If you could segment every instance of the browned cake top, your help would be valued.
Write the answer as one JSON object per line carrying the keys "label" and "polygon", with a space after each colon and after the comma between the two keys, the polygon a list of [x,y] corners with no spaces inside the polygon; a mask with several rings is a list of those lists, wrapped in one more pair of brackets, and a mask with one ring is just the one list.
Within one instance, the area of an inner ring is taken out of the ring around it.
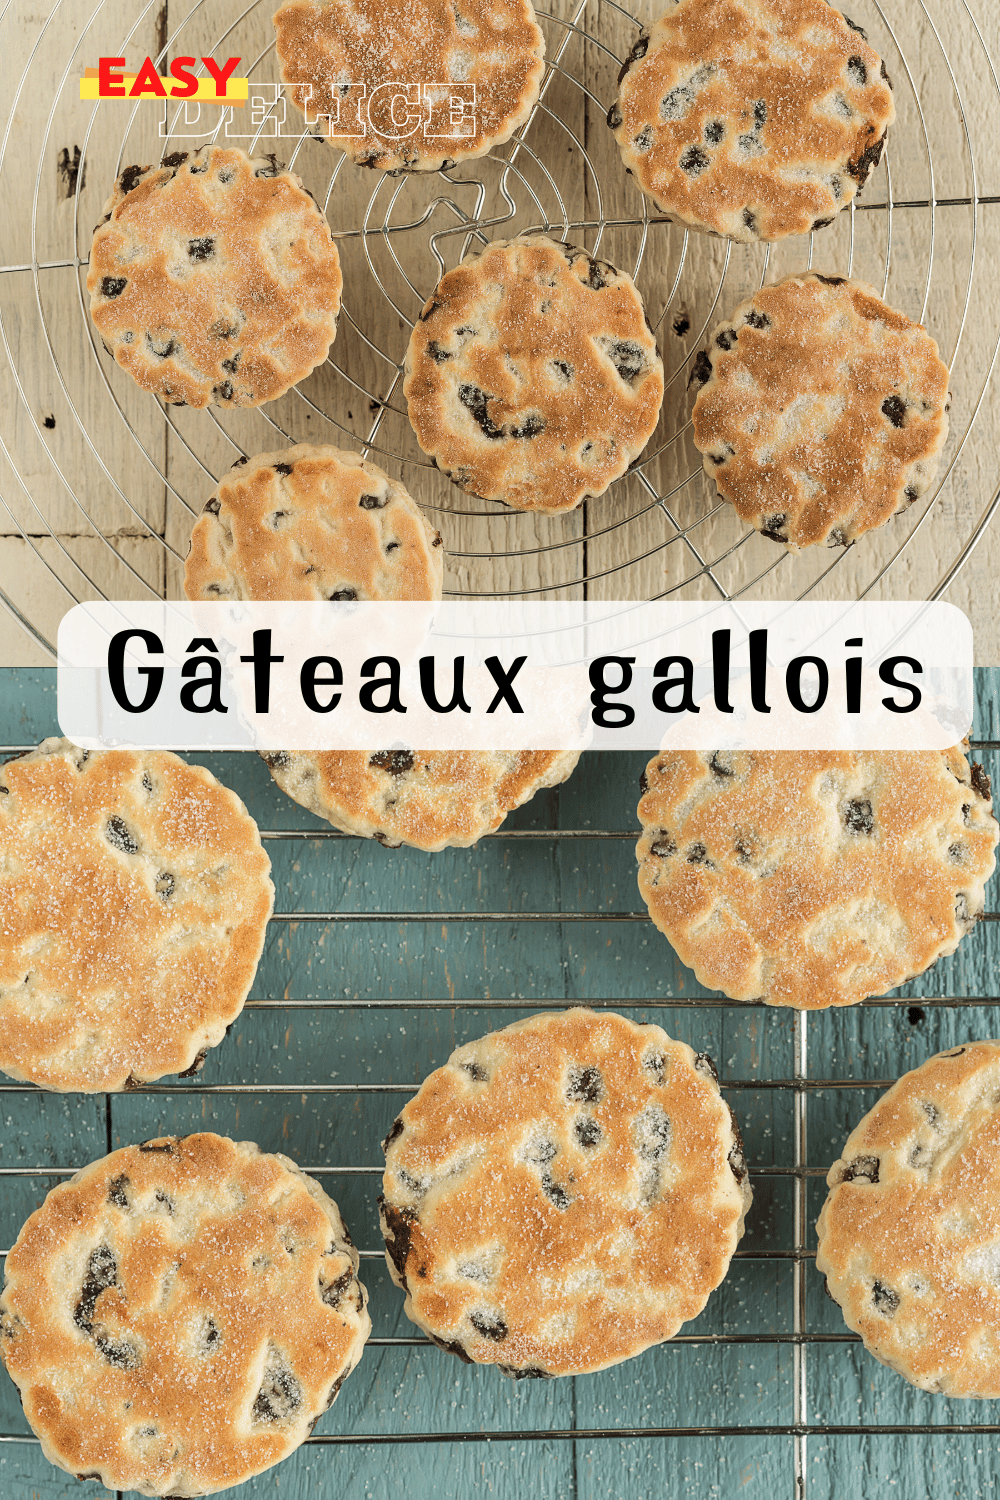
{"label": "browned cake top", "polygon": [[362,456],[327,446],[300,445],[238,461],[220,483],[195,526],[185,570],[185,591],[189,599],[295,600],[300,599],[425,600],[441,598],[444,556],[441,541],[403,486]]}
{"label": "browned cake top", "polygon": [[30,755],[0,768],[0,1069],[58,1091],[121,1090],[130,1079],[149,1081],[191,1067],[239,1013],[254,977],[273,903],[270,864],[244,803],[204,769],[163,751],[81,751],[67,741],[51,739]]}
{"label": "browned cake top", "polygon": [[155,1495],[201,1496],[240,1482],[277,1462],[301,1442],[358,1360],[370,1328],[364,1289],[355,1277],[358,1262],[335,1204],[285,1156],[262,1155],[256,1146],[205,1133],[126,1147],[83,1169],[71,1181],[55,1188],[27,1222],[8,1258],[0,1312],[3,1360],[20,1391],[26,1415],[50,1460],[82,1478],[95,1476],[109,1487]]}
{"label": "browned cake top", "polygon": [[444,276],[414,327],[406,357],[404,391],[418,443],[462,489],[522,510],[565,511],[604,491],[641,452],[655,429],[663,394],[663,368],[635,286],[628,275],[574,247],[531,235],[493,243]]}
{"label": "browned cake top", "polygon": [[388,846],[405,844],[431,852],[450,846],[466,847],[497,828],[509,812],[545,787],[557,785],[569,777],[579,757],[575,751],[388,751],[275,752],[264,755],[276,783],[296,801],[342,830],[374,838]]}
{"label": "browned cake top", "polygon": [[890,307],[865,283],[808,273],[759,290],[716,329],[694,373],[704,381],[693,414],[695,444],[705,456],[705,468],[740,517],[793,550],[816,543],[843,545],[887,520],[929,488],[948,430],[948,371],[926,329]]}
{"label": "browned cake top", "polygon": [[984,1040],[937,1055],[899,1080],[856,1127],[827,1178],[831,1191],[819,1219],[817,1265],[849,1326],[860,1334],[871,1353],[921,1388],[958,1397],[1000,1398],[1000,1276],[1000,1042]]}
{"label": "browned cake top", "polygon": [[159,167],[128,167],[119,177],[94,237],[87,281],[93,321],[113,356],[141,386],[173,404],[255,406],[279,396],[324,360],[335,336],[342,289],[339,256],[326,220],[295,174],[283,170],[273,157],[252,159],[236,147],[205,146],[192,153],[175,152]]}
{"label": "browned cake top", "polygon": [[[432,170],[464,158],[480,156],[509,137],[526,118],[536,100],[543,71],[544,41],[530,0],[288,0],[273,15],[282,77],[299,109],[322,121],[324,137],[336,148],[346,150],[356,163],[386,170]],[[470,134],[442,137],[435,132],[451,129],[448,87],[451,82],[473,87],[476,94],[462,118],[472,121]],[[438,85],[437,90],[396,109],[381,86],[393,82],[411,86]],[[363,126],[362,135],[337,134],[341,107]],[[340,92],[343,84],[364,85],[363,111]],[[421,120],[410,134],[408,120],[420,109]]]}
{"label": "browned cake top", "polygon": [[811,1009],[851,1004],[894,987],[954,950],[984,907],[986,881],[994,868],[998,833],[987,776],[957,749],[946,752],[670,752],[649,762],[638,812],[644,831],[637,847],[640,889],[654,921],[703,984],[738,999]]}
{"label": "browned cake top", "polygon": [[695,1316],[724,1276],[739,1237],[750,1196],[739,1138],[710,1062],[654,1026],[639,1026],[614,1013],[575,1010],[533,1017],[459,1048],[404,1108],[387,1138],[383,1217],[390,1270],[407,1293],[407,1315],[435,1339],[474,1362],[500,1364],[508,1373],[562,1375],[602,1369],[674,1335],[682,1322]]}
{"label": "browned cake top", "polygon": [[862,31],[825,0],[675,0],[632,51],[621,80],[619,102],[609,117],[625,161],[639,185],[664,212],[693,227],[743,241],[774,240],[824,227],[856,194],[881,156],[886,132],[895,115],[892,92],[881,61]]}

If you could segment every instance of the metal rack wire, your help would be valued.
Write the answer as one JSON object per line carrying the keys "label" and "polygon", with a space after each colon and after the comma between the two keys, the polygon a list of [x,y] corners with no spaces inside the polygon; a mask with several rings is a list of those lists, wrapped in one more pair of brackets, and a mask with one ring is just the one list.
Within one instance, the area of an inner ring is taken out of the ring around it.
{"label": "metal rack wire", "polygon": [[[734,1261],[791,1265],[792,1328],[785,1332],[681,1333],[670,1343],[683,1348],[781,1346],[791,1349],[793,1363],[792,1420],[692,1425],[571,1426],[533,1429],[315,1433],[307,1442],[318,1447],[530,1442],[536,1440],[559,1443],[617,1441],[630,1438],[673,1440],[702,1437],[774,1437],[794,1440],[793,1498],[804,1498],[811,1440],[865,1436],[987,1435],[1000,1433],[1000,1422],[868,1422],[846,1425],[809,1420],[810,1351],[825,1346],[860,1345],[855,1333],[811,1328],[807,1292],[810,1266],[815,1257],[807,1192],[809,1183],[825,1178],[826,1167],[809,1165],[808,1140],[811,1100],[830,1091],[883,1091],[896,1081],[893,1077],[814,1076],[811,1072],[808,1013],[797,1012],[792,1020],[792,1075],[784,1077],[722,1077],[723,1094],[737,1097],[757,1090],[791,1098],[794,1128],[791,1163],[750,1167],[754,1182],[791,1181],[793,1194],[791,1242],[735,1251]],[[576,913],[555,908],[544,911],[385,912],[364,908],[347,912],[276,911],[271,920],[277,926],[294,921],[432,923],[649,921],[647,913],[627,911]],[[418,1090],[419,1082],[274,1083],[265,1079],[252,1083],[144,1084],[129,1093],[178,1099],[223,1096],[333,1096],[339,1099],[390,1097],[401,1101]],[[246,1011],[357,1010],[453,1011],[466,1005],[498,1011],[561,1010],[565,1002],[506,998],[464,1002],[449,998],[370,1000],[329,995],[320,998],[250,997]],[[631,841],[634,829],[506,829],[500,828],[489,841]],[[305,1161],[302,1169],[327,1183],[350,1178],[369,1180],[373,1197],[382,1168],[377,1166]],[[358,837],[324,830],[264,828],[260,834],[265,843],[296,841],[358,845]],[[642,1001],[645,1010],[735,1008],[724,996],[673,996]],[[78,1170],[78,1166],[21,1166],[0,1168],[0,1183],[14,1179],[65,1179]],[[997,1006],[996,996],[919,996],[921,1010]],[[421,1335],[375,1335],[369,1341],[372,1347],[425,1347],[429,1342]],[[41,1092],[33,1085],[0,1081],[0,1097],[29,1096]],[[363,1266],[383,1262],[383,1249],[369,1244],[359,1250]],[[989,755],[1000,751],[1000,740],[973,739],[971,750]],[[0,1433],[0,1444],[37,1442],[27,1434]],[[866,1001],[866,1007],[900,1006],[898,994]],[[0,760],[33,748],[26,745],[0,746]],[[106,1096],[107,1149],[112,1150],[111,1096]],[[597,1008],[634,1004],[621,998],[586,1002]],[[1000,921],[1000,909],[984,912],[983,922]],[[760,1003],[747,1002],[741,1011],[767,1011]]]}
{"label": "metal rack wire", "polygon": [[[89,320],[85,284],[91,225],[112,170],[150,151],[139,101],[131,106],[123,134],[114,103],[92,107],[74,171],[70,244],[46,222],[43,169],[90,46],[97,46],[100,8],[57,41],[74,0],[53,0],[18,82],[0,152],[0,189],[17,161],[36,161],[24,248],[0,267],[0,289],[30,280],[33,323],[26,329],[0,295],[0,341],[10,366],[14,399],[0,439],[16,479],[0,505],[0,531],[23,541],[27,560],[64,607],[87,597],[161,596],[175,587],[190,524],[218,475],[239,454],[294,441],[348,441],[400,471],[442,528],[450,559],[449,592],[476,596],[717,597],[868,595],[890,588],[905,592],[911,564],[941,551],[930,521],[973,435],[1000,348],[1000,310],[976,295],[982,260],[981,220],[1000,200],[981,193],[974,120],[1000,96],[996,71],[968,0],[960,0],[966,66],[957,69],[927,0],[865,0],[863,16],[889,61],[900,119],[874,180],[834,228],[782,249],[724,246],[669,228],[627,182],[603,117],[614,94],[614,76],[639,22],[616,1],[569,0],[569,13],[539,11],[549,59],[539,104],[511,142],[483,160],[427,177],[377,178],[359,222],[339,227],[353,168],[302,133],[279,143],[332,219],[348,273],[341,330],[323,374],[250,418],[210,409],[193,422],[148,400],[136,409],[128,377],[105,356]],[[816,257],[827,268],[867,279],[931,327],[960,382],[960,406],[936,493],[859,547],[794,558],[742,526],[715,494],[691,445],[685,388],[691,364],[713,323],[737,297],[784,270],[812,266]],[[589,245],[629,267],[643,293],[667,363],[665,415],[646,453],[608,495],[552,526],[459,493],[436,475],[412,438],[401,395],[402,361],[409,329],[440,274],[473,244],[532,228]],[[250,82],[277,77],[267,6],[254,2],[214,33],[207,0],[198,0],[178,26],[157,36],[160,60],[206,33],[214,48],[241,48]],[[956,540],[930,596],[937,597],[953,583],[1000,506],[999,490]],[[57,70],[58,84],[39,137],[23,107],[42,68]],[[0,600],[47,651],[53,642],[9,579],[0,581]],[[56,445],[39,410],[39,358],[46,390],[70,418],[69,435]],[[991,354],[970,371],[962,363],[970,319],[988,325]],[[192,144],[178,106],[161,152]],[[242,145],[266,150],[277,102]],[[154,0],[149,0],[118,47],[121,52],[149,26]],[[961,288],[949,326],[939,326],[946,285]],[[909,59],[918,33],[926,47],[919,67]],[[145,484],[159,496],[153,507],[139,494]],[[101,495],[80,487],[84,469]]]}

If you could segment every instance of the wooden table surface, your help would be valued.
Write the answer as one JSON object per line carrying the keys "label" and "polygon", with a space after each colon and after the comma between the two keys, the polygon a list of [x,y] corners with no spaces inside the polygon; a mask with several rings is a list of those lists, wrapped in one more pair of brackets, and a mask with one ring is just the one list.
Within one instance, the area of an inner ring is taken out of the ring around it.
{"label": "wooden table surface", "polygon": [[[560,0],[542,20],[553,71],[523,144],[442,177],[386,179],[354,167],[318,141],[261,137],[261,150],[281,148],[325,207],[342,253],[346,289],[340,330],[329,361],[286,397],[255,412],[165,411],[106,356],[89,323],[84,287],[91,234],[116,171],[163,154],[158,103],[81,103],[76,79],[102,55],[124,55],[133,67],[148,53],[239,53],[255,88],[277,79],[269,4],[227,0],[108,0],[94,9],[82,0],[41,0],[37,6],[10,5],[0,25],[0,63],[12,114],[0,165],[0,226],[0,309],[0,590],[48,643],[74,599],[176,595],[192,522],[218,475],[236,456],[297,441],[372,442],[372,456],[405,481],[442,531],[448,552],[447,588],[460,592],[546,591],[547,597],[716,597],[721,593],[784,599],[811,587],[815,597],[925,598],[939,588],[979,528],[999,484],[997,382],[990,377],[1000,331],[997,235],[1000,222],[999,97],[987,54],[1000,55],[1000,13],[983,1],[933,0],[862,0],[850,7],[887,59],[899,112],[884,163],[871,178],[857,209],[820,234],[768,248],[733,246],[656,221],[623,169],[604,116],[614,95],[617,66],[638,26],[611,0]],[[468,498],[426,464],[409,429],[398,377],[410,326],[445,265],[462,258],[474,219],[490,238],[545,224],[632,269],[654,324],[669,377],[663,417],[641,468],[570,516],[532,517]],[[941,491],[845,553],[813,548],[797,558],[743,528],[704,476],[690,437],[689,367],[715,321],[756,285],[811,263],[820,269],[867,278],[908,314],[925,320],[953,368],[954,409]],[[980,663],[1000,662],[992,584],[1000,557],[1000,530],[991,525],[945,595],[971,613]],[[6,611],[0,610],[0,663],[29,665],[50,659]],[[197,143],[221,127],[219,109],[206,105],[194,126],[172,121],[171,150]],[[250,132],[247,109],[226,128]],[[650,20],[650,0],[640,0],[639,20]]]}

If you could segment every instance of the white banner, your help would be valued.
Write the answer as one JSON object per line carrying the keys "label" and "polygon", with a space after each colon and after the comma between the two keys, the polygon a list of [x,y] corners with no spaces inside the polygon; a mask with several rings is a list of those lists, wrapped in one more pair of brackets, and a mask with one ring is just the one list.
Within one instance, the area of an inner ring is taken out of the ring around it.
{"label": "white banner", "polygon": [[320,602],[290,603],[96,603],[75,606],[59,629],[58,714],[63,733],[85,749],[123,746],[202,749],[531,749],[788,748],[943,749],[961,740],[973,723],[972,627],[961,610],[944,603],[740,603],[455,601],[436,603]]}

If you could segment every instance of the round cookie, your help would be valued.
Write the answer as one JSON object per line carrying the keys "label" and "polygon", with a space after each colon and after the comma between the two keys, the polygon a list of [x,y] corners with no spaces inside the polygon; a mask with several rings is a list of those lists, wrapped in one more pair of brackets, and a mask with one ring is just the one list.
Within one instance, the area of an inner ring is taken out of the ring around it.
{"label": "round cookie", "polygon": [[270,864],[255,825],[239,798],[204,769],[163,751],[86,751],[53,737],[31,753],[0,768],[0,1068],[9,1076],[62,1092],[116,1091],[172,1073],[194,1073],[240,1012],[254,978],[273,904]]}
{"label": "round cookie", "polygon": [[184,591],[190,600],[242,599],[425,600],[442,598],[443,543],[403,486],[360,455],[327,446],[300,445],[281,451],[238,460],[220,482],[195,525],[185,569]]}
{"label": "round cookie", "polygon": [[8,1257],[0,1311],[0,1351],[48,1460],[78,1477],[149,1496],[202,1496],[239,1484],[283,1459],[306,1438],[360,1358],[370,1327],[365,1289],[356,1277],[359,1260],[335,1203],[286,1156],[261,1154],[257,1146],[207,1133],[128,1146],[85,1168],[53,1190],[24,1226]]}
{"label": "round cookie", "polygon": [[495,1365],[514,1378],[580,1374],[606,1368],[674,1335],[682,1323],[698,1314],[727,1271],[752,1198],[739,1133],[710,1059],[669,1038],[658,1026],[638,1026],[614,1012],[574,1009],[530,1018],[459,1048],[405,1106],[386,1139],[381,1220],[392,1278],[406,1293],[405,1312],[435,1343],[469,1361]]}
{"label": "round cookie", "polygon": [[827,1178],[830,1191],[818,1221],[817,1267],[847,1321],[875,1357],[921,1389],[957,1397],[1000,1400],[998,1245],[1000,1234],[1000,1043],[986,1040],[941,1053],[902,1077],[879,1101],[854,1130]]}
{"label": "round cookie", "polygon": [[638,814],[643,830],[637,848],[640,890],[653,920],[702,984],[734,998],[810,1010],[857,1003],[925,971],[937,958],[953,952],[984,909],[986,881],[994,869],[998,834],[987,775],[956,748],[946,752],[679,752],[655,756],[644,772]]}
{"label": "round cookie", "polygon": [[342,831],[373,838],[389,848],[404,844],[432,853],[447,847],[469,847],[499,826],[510,811],[528,801],[539,790],[566,781],[580,757],[577,751],[389,751],[271,752],[263,755],[277,784],[298,803]]}
{"label": "round cookie", "polygon": [[862,31],[825,0],[668,0],[666,12],[632,49],[619,77],[619,99],[607,115],[627,169],[663,213],[688,227],[744,242],[772,241],[826,227],[858,193],[881,158],[887,131],[895,116],[891,87],[884,65]]}
{"label": "round cookie", "polygon": [[[391,173],[440,170],[485,153],[506,140],[525,122],[538,99],[545,47],[531,0],[317,0],[286,0],[275,13],[276,47],[282,77],[296,106],[312,121],[318,120],[325,139],[357,163]],[[399,84],[403,99],[396,96],[391,84]]]}
{"label": "round cookie", "polygon": [[522,510],[552,513],[570,510],[602,492],[639,456],[655,429],[663,396],[663,367],[635,285],[627,274],[581,250],[535,234],[491,243],[444,276],[414,326],[406,356],[404,388],[410,419],[421,448],[465,491]]}
{"label": "round cookie", "polygon": [[693,411],[694,440],[722,497],[761,533],[794,551],[818,543],[845,546],[911,504],[931,486],[948,432],[949,374],[933,339],[922,326],[891,308],[866,283],[805,273],[759,290],[714,331],[707,350],[699,354],[691,377],[702,384]]}
{"label": "round cookie", "polygon": [[[192,600],[225,598],[434,599],[441,597],[443,563],[440,539],[402,487],[357,455],[304,445],[236,464],[196,524],[185,574],[185,591]],[[404,843],[428,851],[472,845],[539,789],[564,782],[577,763],[579,753],[558,751],[519,752],[374,750],[370,751],[275,751],[263,755],[278,786],[297,802],[342,831],[373,837],[392,848]]]}
{"label": "round cookie", "polygon": [[271,156],[252,159],[236,147],[205,146],[193,152],[173,152],[157,167],[129,166],[119,177],[94,236],[87,280],[93,322],[110,353],[141,387],[173,405],[254,407],[280,396],[325,360],[335,336],[342,292],[340,260],[327,221],[299,179]]}

